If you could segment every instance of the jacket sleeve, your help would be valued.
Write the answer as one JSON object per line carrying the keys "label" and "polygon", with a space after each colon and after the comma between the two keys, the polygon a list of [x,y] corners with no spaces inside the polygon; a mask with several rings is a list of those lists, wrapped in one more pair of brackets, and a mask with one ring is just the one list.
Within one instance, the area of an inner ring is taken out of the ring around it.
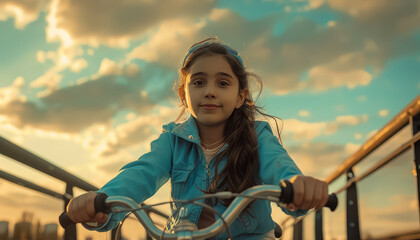
{"label": "jacket sleeve", "polygon": [[[172,157],[173,147],[171,135],[164,126],[163,131],[159,137],[151,143],[151,151],[141,156],[139,159],[128,164],[123,167],[118,175],[107,183],[99,190],[96,192],[101,192],[105,193],[109,196],[123,196],[131,198],[138,203],[141,203],[150,197],[163,185],[169,180],[172,163]],[[94,228],[84,225],[88,230],[107,231],[116,227],[126,214],[126,213],[111,214],[111,213],[106,223],[101,226]]]}
{"label": "jacket sleeve", "polygon": [[[258,147],[260,162],[260,177],[264,184],[278,185],[282,179],[290,180],[294,176],[299,175],[303,175],[300,170],[284,148],[280,143],[276,136],[273,135],[271,128],[267,122],[258,122],[256,128],[258,139]],[[305,214],[309,211],[305,210],[298,210],[293,212],[281,207],[282,210],[287,214],[297,217]]]}

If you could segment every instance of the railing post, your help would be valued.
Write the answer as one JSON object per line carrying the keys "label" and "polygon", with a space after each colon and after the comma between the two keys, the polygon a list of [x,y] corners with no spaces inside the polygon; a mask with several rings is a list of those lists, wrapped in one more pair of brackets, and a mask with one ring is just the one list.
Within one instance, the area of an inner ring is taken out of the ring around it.
{"label": "railing post", "polygon": [[303,219],[302,219],[299,221],[295,224],[294,223],[293,234],[293,240],[302,240],[303,238]]}
{"label": "railing post", "polygon": [[[76,226],[77,225],[73,224],[66,227],[64,233],[64,240],[75,240],[77,239],[77,235]],[[67,183],[66,188],[66,193],[65,195],[69,196],[73,196],[73,186]],[[69,204],[70,200],[70,199],[65,198],[64,203],[64,210],[65,212],[68,204]]]}
{"label": "railing post", "polygon": [[[413,148],[414,154],[413,152],[414,158],[414,162],[416,171],[417,189],[418,202],[419,216],[420,216],[420,169],[420,141],[418,141],[413,144],[414,150]],[[415,115],[417,116],[412,116],[411,119],[413,131],[413,135],[417,134],[420,130],[420,114]]]}
{"label": "railing post", "polygon": [[316,211],[315,218],[315,240],[323,240],[323,222],[322,213],[322,209]]}
{"label": "railing post", "polygon": [[[356,184],[354,181],[347,190],[346,193],[346,198],[347,226],[347,239],[356,240],[360,240],[359,220],[358,201],[357,191]],[[354,178],[354,174],[352,168],[350,168],[347,172],[347,181],[349,181]]]}

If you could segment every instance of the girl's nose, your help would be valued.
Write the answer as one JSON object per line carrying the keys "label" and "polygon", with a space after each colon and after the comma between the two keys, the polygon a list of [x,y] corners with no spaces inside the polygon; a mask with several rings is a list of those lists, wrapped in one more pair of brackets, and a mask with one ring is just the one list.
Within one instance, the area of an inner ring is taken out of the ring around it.
{"label": "girl's nose", "polygon": [[208,98],[214,98],[216,97],[215,93],[215,89],[212,85],[211,87],[211,84],[208,84],[205,89],[205,97]]}

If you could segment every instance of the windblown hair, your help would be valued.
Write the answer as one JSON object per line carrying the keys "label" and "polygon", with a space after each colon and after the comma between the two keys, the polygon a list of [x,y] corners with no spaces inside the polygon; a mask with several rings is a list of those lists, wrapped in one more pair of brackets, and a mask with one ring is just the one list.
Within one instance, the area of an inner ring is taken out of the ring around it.
{"label": "windblown hair", "polygon": [[[256,113],[273,118],[277,126],[277,122],[273,116],[263,113],[261,108],[255,105],[250,91],[243,104],[239,109],[235,109],[227,121],[224,131],[225,140],[228,145],[226,149],[216,156],[215,162],[215,166],[216,173],[214,178],[206,192],[230,191],[236,193],[240,193],[248,188],[262,183],[259,176],[260,166],[260,162],[258,154],[258,142],[254,125]],[[226,59],[239,81],[239,91],[249,88],[248,80],[252,77],[258,82],[261,87],[258,93],[258,97],[262,89],[262,80],[258,75],[246,71],[239,61],[225,48],[217,37],[213,37],[204,40],[193,45],[192,48],[200,44],[202,45],[190,54],[181,68],[180,73],[181,80],[178,84],[179,89],[185,87],[186,79],[191,67],[198,58],[206,56],[221,55]],[[225,167],[219,173],[219,166],[224,156],[227,156],[227,162]],[[222,201],[224,205],[229,205],[232,199]],[[180,119],[186,109],[184,108],[176,121]],[[180,97],[184,104],[185,98]],[[201,43],[209,42],[206,44]]]}

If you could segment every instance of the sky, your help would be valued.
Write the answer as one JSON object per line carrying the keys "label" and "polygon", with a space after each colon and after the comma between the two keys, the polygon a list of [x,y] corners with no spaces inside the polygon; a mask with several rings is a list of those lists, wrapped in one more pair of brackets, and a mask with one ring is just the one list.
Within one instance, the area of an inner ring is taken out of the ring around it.
{"label": "sky", "polygon": [[[255,104],[264,107],[266,112],[282,119],[282,142],[304,174],[324,179],[420,93],[420,2],[415,0],[398,1],[386,0],[296,0],[292,1],[272,0],[171,1],[129,0],[119,1],[105,0],[77,1],[55,0],[0,0],[0,136],[13,142],[99,187],[115,176],[123,165],[132,161],[148,151],[151,141],[159,135],[162,125],[175,120],[181,110],[179,98],[173,89],[183,57],[192,44],[211,36],[217,36],[240,53],[247,69],[259,75],[263,80],[263,90]],[[61,202],[12,184],[0,179],[1,192],[0,197],[0,219],[16,221],[25,207],[44,222],[53,221],[62,209]],[[63,183],[0,155],[1,169],[61,193],[66,189]],[[169,186],[165,185],[156,195],[152,202],[167,198]],[[411,198],[408,189],[399,199]],[[376,186],[368,186],[367,193]],[[76,194],[84,193],[76,189]]]}

